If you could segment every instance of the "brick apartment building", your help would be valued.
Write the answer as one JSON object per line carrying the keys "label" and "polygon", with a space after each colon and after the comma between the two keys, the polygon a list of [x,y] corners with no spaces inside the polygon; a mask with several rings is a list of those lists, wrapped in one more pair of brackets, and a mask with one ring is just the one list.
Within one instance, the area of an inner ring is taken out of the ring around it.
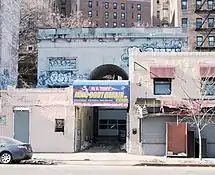
{"label": "brick apartment building", "polygon": [[151,26],[151,4],[150,0],[117,0],[119,1],[113,0],[60,0],[56,0],[56,4],[60,10],[60,12],[66,15],[71,14],[69,13],[74,12],[74,9],[83,13],[84,17],[89,19],[89,23],[93,24],[97,27],[103,28],[108,27],[106,28],[115,27],[121,27],[144,26]]}
{"label": "brick apartment building", "polygon": [[188,32],[189,39],[188,43],[191,51],[201,51],[199,52],[208,51],[214,51],[215,49],[215,38],[214,27],[215,11],[214,7],[215,3],[214,0],[182,0],[178,2],[179,4],[180,2],[179,7],[181,7],[180,12],[181,17],[180,24],[184,31]]}

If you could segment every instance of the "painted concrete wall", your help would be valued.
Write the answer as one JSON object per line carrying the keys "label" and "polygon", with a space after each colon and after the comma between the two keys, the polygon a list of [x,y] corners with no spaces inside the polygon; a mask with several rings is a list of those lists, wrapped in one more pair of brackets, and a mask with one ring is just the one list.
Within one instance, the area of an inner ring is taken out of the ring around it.
{"label": "painted concrete wall", "polygon": [[[25,107],[30,109],[30,141],[35,152],[74,152],[75,146],[74,148],[75,129],[75,112],[74,107],[71,102],[72,92],[72,88],[62,89],[15,89],[11,87],[2,93],[1,102],[1,120],[2,116],[6,116],[6,124],[0,120],[0,135],[12,137],[14,136],[13,129],[13,111],[14,107]],[[55,132],[55,119],[65,119],[65,130],[64,134],[59,132]]]}
{"label": "painted concrete wall", "polygon": [[20,8],[20,0],[1,0],[0,3],[0,88],[5,88],[9,85],[17,85],[18,71],[18,41],[19,43],[18,36],[19,32]]}
{"label": "painted concrete wall", "polygon": [[[153,95],[153,81],[150,77],[149,67],[154,65],[158,66],[172,66],[176,67],[176,78],[172,82],[172,95],[167,96],[170,98],[187,98],[187,96],[184,92],[185,89],[191,98],[202,98],[198,85],[200,85],[198,67],[199,69],[199,64],[209,64],[213,65],[215,53],[211,52],[206,52],[198,53],[194,52],[168,53],[143,53],[134,48],[130,49],[129,62],[130,66],[129,68],[130,88],[131,92],[130,99],[130,110],[129,114],[130,118],[130,133],[132,133],[132,128],[139,128],[139,119],[135,117],[135,110],[134,105],[137,98],[158,98],[163,96]],[[214,151],[215,147],[214,148],[215,139],[213,138],[213,134],[212,129],[214,129],[215,125],[211,125],[206,128],[202,132],[203,137],[208,137],[208,153],[211,157],[215,155]],[[141,154],[143,151],[142,146],[139,142],[139,133],[135,135],[130,134],[130,139],[128,143],[130,147],[129,152]],[[134,64],[134,60],[148,70],[147,71],[140,67]],[[141,86],[138,86],[140,82]]]}
{"label": "painted concrete wall", "polygon": [[177,52],[186,51],[187,45],[187,38],[179,28],[143,28],[145,29],[137,28],[132,28],[128,29],[124,28],[108,29],[100,29],[85,28],[81,29],[43,29],[39,30],[38,39],[38,87],[46,87],[49,85],[71,85],[75,79],[88,79],[91,72],[100,65],[105,64],[115,64],[128,72],[128,48],[132,46],[139,46],[143,51],[150,52]]}
{"label": "painted concrete wall", "polygon": [[[201,65],[199,64],[214,65],[214,59],[215,53],[211,52],[200,53],[194,52],[169,53],[142,53],[137,50],[133,56],[133,61],[135,61],[148,70],[145,70],[135,64],[135,68],[131,66],[130,73],[131,88],[134,93],[132,94],[132,98],[134,101],[137,97],[158,98],[159,96],[153,94],[153,79],[150,78],[150,66],[172,66],[176,68],[175,77],[172,81],[172,94],[167,97],[187,98],[187,96],[183,90],[184,88],[191,98],[200,98],[201,94],[200,89],[196,86],[200,87],[199,66]],[[141,83],[141,86],[137,86],[136,82],[137,83]],[[134,63],[132,63],[134,67]]]}

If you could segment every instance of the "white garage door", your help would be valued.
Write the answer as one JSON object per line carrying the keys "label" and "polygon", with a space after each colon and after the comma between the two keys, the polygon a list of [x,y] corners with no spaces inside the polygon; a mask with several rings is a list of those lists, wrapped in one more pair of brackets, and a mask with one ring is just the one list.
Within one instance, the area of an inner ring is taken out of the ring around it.
{"label": "white garage door", "polygon": [[99,125],[98,135],[101,136],[118,136],[119,132],[119,130],[125,130],[126,128],[126,122],[127,110],[123,109],[99,109],[98,125]]}
{"label": "white garage door", "polygon": [[150,118],[144,119],[142,121],[142,141],[143,151],[143,155],[147,155],[164,156],[166,152],[166,122],[175,121],[177,120],[173,117],[152,117],[154,118]]}

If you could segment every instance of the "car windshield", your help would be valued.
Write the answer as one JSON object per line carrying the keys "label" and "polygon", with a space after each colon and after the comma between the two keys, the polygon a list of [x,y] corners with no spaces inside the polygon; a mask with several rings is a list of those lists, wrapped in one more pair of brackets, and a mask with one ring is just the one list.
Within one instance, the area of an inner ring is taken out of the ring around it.
{"label": "car windshield", "polygon": [[12,138],[4,137],[0,137],[0,142],[2,142],[8,144],[21,144],[23,143],[19,141]]}

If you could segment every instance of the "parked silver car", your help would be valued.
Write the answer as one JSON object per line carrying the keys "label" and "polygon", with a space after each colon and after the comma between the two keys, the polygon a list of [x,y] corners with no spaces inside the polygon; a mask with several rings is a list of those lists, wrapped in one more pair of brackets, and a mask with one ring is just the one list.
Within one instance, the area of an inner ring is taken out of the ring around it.
{"label": "parked silver car", "polygon": [[0,163],[4,164],[17,163],[18,163],[23,160],[27,160],[32,158],[33,153],[31,145],[27,143],[23,143],[19,141],[12,138],[0,136]]}

